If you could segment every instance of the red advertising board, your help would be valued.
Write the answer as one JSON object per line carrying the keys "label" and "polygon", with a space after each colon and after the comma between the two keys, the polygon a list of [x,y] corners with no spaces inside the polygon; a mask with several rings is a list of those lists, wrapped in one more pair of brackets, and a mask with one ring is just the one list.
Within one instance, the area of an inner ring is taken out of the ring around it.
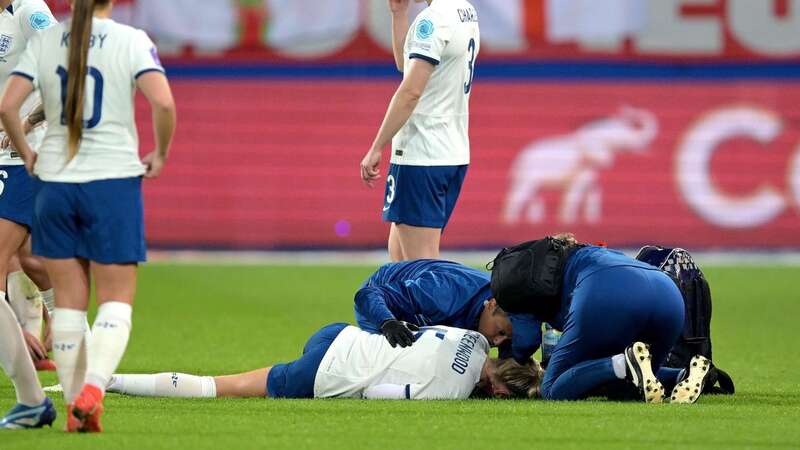
{"label": "red advertising board", "polygon": [[[574,231],[583,240],[601,240],[620,246],[654,242],[695,247],[761,248],[800,247],[800,86],[795,83],[748,81],[669,81],[610,82],[484,81],[473,91],[471,120],[472,162],[461,197],[442,241],[445,248],[489,247],[560,231]],[[394,80],[234,81],[174,80],[181,122],[173,153],[161,179],[146,182],[146,223],[150,245],[229,248],[382,247],[385,243],[388,226],[380,221],[383,189],[369,190],[360,182],[358,164],[373,138],[395,86]],[[148,111],[140,104],[138,117],[145,149],[152,146]]]}
{"label": "red advertising board", "polygon": [[[677,60],[800,61],[800,9],[793,0],[612,0],[591,2],[583,0],[471,0],[481,20],[482,59],[522,59],[583,60],[592,58]],[[388,58],[391,51],[391,24],[386,0],[342,0],[323,2],[316,0],[248,0],[204,2],[201,8],[195,0],[120,0],[115,3],[114,18],[147,31],[158,44],[164,58],[191,61],[221,62],[233,59],[264,62],[291,61],[373,61]],[[63,20],[69,13],[69,0],[46,0],[55,14]],[[411,4],[412,16],[425,6]]]}

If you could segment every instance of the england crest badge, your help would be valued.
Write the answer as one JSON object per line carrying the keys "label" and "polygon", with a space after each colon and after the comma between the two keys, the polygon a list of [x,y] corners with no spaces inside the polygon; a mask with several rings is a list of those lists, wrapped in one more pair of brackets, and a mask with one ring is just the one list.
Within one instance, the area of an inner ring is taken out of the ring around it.
{"label": "england crest badge", "polygon": [[5,57],[10,50],[13,42],[13,37],[5,34],[0,34],[0,58]]}

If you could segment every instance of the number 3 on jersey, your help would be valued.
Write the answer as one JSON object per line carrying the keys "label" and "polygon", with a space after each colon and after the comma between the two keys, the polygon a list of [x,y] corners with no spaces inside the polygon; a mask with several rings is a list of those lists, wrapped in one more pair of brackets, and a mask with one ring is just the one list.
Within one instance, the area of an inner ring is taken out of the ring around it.
{"label": "number 3 on jersey", "polygon": [[470,60],[468,64],[469,74],[469,81],[465,84],[464,89],[465,95],[468,95],[471,91],[474,75],[474,67],[476,55],[476,43],[474,37],[469,41],[468,50],[471,54]]}
{"label": "number 3 on jersey", "polygon": [[[104,79],[101,73],[96,67],[87,67],[88,72],[87,76],[93,79],[94,83],[93,106],[91,119],[84,120],[84,129],[91,129],[95,127],[100,123],[102,116],[102,106],[104,83]],[[65,108],[68,88],[68,70],[62,66],[59,66],[56,71],[61,79],[61,93],[62,107]],[[61,124],[66,126],[66,118],[62,109]]]}

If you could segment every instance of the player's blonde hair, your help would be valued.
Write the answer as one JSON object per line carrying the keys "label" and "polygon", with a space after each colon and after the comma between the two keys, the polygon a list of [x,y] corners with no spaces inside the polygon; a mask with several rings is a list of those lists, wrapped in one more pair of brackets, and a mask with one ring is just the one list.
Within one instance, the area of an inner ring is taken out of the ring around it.
{"label": "player's blonde hair", "polygon": [[539,398],[541,395],[541,383],[544,375],[544,371],[538,361],[532,358],[525,364],[521,364],[512,358],[496,360],[496,375],[509,389],[513,397],[520,398]]}
{"label": "player's blonde hair", "polygon": [[564,233],[560,233],[553,236],[554,239],[560,240],[564,242],[569,246],[577,245],[579,243],[578,242],[574,234],[569,232],[562,232]]}
{"label": "player's blonde hair", "polygon": [[71,161],[77,154],[83,131],[84,104],[88,54],[92,28],[92,19],[96,8],[108,6],[113,0],[73,0],[73,11],[70,28],[67,85],[67,90],[64,108],[64,118],[68,129],[67,162]]}

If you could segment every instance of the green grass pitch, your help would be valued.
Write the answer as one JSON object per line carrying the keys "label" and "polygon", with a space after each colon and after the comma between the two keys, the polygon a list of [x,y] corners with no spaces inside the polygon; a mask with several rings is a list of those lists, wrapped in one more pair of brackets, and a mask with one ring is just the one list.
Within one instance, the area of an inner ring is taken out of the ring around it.
{"label": "green grass pitch", "polygon": [[[739,393],[732,397],[702,397],[695,406],[650,405],[601,401],[563,402],[475,400],[426,402],[338,400],[212,400],[140,399],[108,395],[103,423],[107,431],[100,435],[68,435],[63,432],[63,406],[60,395],[54,396],[60,416],[52,430],[0,433],[0,449],[167,449],[332,448],[351,449],[438,448],[447,449],[547,447],[570,448],[787,448],[800,448],[800,353],[797,349],[800,311],[799,269],[790,267],[710,267],[706,269],[714,295],[713,337],[715,361],[734,376]],[[218,266],[152,264],[142,267],[131,341],[119,372],[179,371],[206,374],[234,373],[297,358],[307,337],[324,324],[340,321],[352,322],[352,295],[373,267]],[[13,390],[7,378],[0,376],[0,407],[4,411],[14,403]],[[46,374],[43,383],[54,384],[55,375]]]}

